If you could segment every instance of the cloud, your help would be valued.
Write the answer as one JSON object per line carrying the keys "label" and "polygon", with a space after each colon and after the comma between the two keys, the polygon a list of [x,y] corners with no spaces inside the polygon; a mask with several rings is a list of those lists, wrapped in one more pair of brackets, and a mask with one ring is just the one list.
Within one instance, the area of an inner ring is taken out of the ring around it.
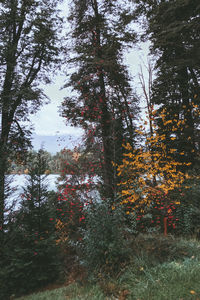
{"label": "cloud", "polygon": [[70,135],[78,137],[82,135],[83,131],[82,129],[69,126],[66,125],[64,118],[60,116],[58,111],[63,99],[67,94],[67,90],[60,90],[64,83],[64,77],[57,75],[55,83],[44,87],[44,91],[46,95],[51,99],[51,103],[43,106],[35,115],[31,116],[31,121],[34,125],[34,133],[41,136],[46,135],[46,136],[63,135]]}
{"label": "cloud", "polygon": [[82,135],[83,131],[79,128],[68,126],[64,123],[64,118],[60,117],[57,111],[57,109],[56,105],[52,103],[52,104],[47,105],[40,110],[36,115],[31,118],[32,123],[33,122],[35,129],[35,133],[38,135],[45,135],[49,136],[60,135],[69,135],[78,136]]}
{"label": "cloud", "polygon": [[35,133],[32,137],[32,144],[35,150],[38,150],[42,148],[45,150],[49,151],[47,152],[55,153],[65,148],[68,149],[72,149],[76,146],[77,146],[81,143],[81,139],[82,138],[69,135],[71,136],[64,134],[66,135],[56,135],[52,136],[35,135]]}

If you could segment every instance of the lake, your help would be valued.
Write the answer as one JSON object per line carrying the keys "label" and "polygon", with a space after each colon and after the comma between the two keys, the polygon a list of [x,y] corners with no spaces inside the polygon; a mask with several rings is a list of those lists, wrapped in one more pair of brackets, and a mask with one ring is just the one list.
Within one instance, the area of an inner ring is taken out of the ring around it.
{"label": "lake", "polygon": [[[7,175],[6,177],[10,184],[9,185],[10,188],[13,189],[12,193],[8,199],[9,203],[12,203],[13,200],[18,199],[20,200],[20,194],[23,193],[23,188],[27,183],[27,182],[29,175],[22,174],[20,175],[17,174],[13,175]],[[51,174],[47,176],[46,175],[46,179],[47,187],[49,191],[53,190],[55,191],[57,190],[56,186],[56,182],[59,176],[58,174]]]}
{"label": "lake", "polygon": [[[21,198],[20,196],[23,192],[23,188],[27,183],[27,182],[29,175],[21,174],[22,175],[15,174],[13,175],[8,175],[6,176],[9,181],[10,179],[10,188],[14,190],[13,191],[11,195],[8,199],[8,203],[12,203],[13,200],[18,200],[19,202]],[[58,174],[51,174],[47,176],[46,175],[46,179],[47,187],[49,191],[54,190],[52,191],[57,191],[56,182],[60,175]],[[100,197],[99,192],[95,189],[91,191],[87,194],[93,199],[97,199],[95,200],[100,201]],[[85,181],[87,183],[89,179],[88,176],[86,176]],[[97,182],[97,177],[95,178],[92,179]]]}
{"label": "lake", "polygon": [[[23,191],[23,187],[26,183],[28,179],[29,175],[22,174],[20,175],[16,174],[16,175],[7,175],[7,177],[10,176],[8,177],[12,178],[11,187],[19,187],[17,188],[21,191]],[[46,181],[48,185],[48,190],[52,190],[56,191],[56,182],[58,178],[61,175],[55,174],[51,174],[47,176],[46,177]]]}

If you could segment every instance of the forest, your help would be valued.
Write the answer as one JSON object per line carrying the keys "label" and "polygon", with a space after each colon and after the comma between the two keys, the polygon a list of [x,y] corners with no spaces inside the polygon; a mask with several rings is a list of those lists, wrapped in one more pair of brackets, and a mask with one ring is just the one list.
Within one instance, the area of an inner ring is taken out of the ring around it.
{"label": "forest", "polygon": [[[0,171],[0,299],[38,300],[43,299],[90,299],[177,300],[200,299],[200,101],[200,0],[8,0],[0,0]],[[65,77],[65,84],[59,88],[66,90],[66,96],[62,102],[58,102],[58,109],[67,126],[81,128],[84,132],[78,145],[72,150],[65,148],[54,155],[43,149],[35,151],[32,145],[33,128],[29,118],[49,102],[41,86],[52,84],[54,75],[63,73]],[[131,76],[130,68],[126,63],[125,54],[145,42],[150,44],[147,65],[141,67],[137,80]],[[26,181],[21,194],[15,197],[11,182],[16,174],[25,174]],[[49,190],[47,178],[51,174],[58,174],[57,191]],[[68,15],[63,16],[62,5],[68,3]],[[140,87],[141,95],[137,92]]]}

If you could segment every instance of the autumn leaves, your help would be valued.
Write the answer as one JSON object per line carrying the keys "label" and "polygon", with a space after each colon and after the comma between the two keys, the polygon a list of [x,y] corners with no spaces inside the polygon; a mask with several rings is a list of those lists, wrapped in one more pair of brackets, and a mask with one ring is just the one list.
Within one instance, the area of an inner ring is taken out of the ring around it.
{"label": "autumn leaves", "polygon": [[[133,149],[130,144],[123,145],[126,151],[121,165],[116,165],[118,174],[122,179],[119,184],[120,188],[120,204],[123,205],[131,204],[131,209],[127,210],[128,215],[132,211],[143,209],[144,207],[149,206],[155,201],[155,197],[152,197],[152,194],[159,193],[165,195],[174,190],[180,187],[189,176],[187,170],[191,163],[184,160],[180,161],[179,157],[185,155],[183,148],[182,151],[176,147],[178,138],[177,131],[183,131],[185,124],[185,119],[179,119],[178,114],[176,119],[170,120],[166,109],[159,109],[157,110],[152,107],[147,119],[137,132],[142,137],[143,143],[138,148]],[[199,117],[199,108],[191,102],[191,108],[195,116]],[[153,129],[149,134],[147,132],[146,125],[151,123]],[[175,199],[173,204],[177,205],[181,203]],[[165,129],[165,131],[161,131],[160,122]]]}

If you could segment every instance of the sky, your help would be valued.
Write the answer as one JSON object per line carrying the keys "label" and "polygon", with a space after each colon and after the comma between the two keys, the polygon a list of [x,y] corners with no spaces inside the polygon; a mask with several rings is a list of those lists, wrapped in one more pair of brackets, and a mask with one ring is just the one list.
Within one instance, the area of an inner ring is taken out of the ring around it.
{"label": "sky", "polygon": [[[81,129],[72,127],[70,126],[66,126],[64,118],[60,116],[58,110],[65,96],[68,96],[66,89],[61,89],[64,84],[66,77],[63,73],[54,77],[54,83],[42,87],[46,95],[48,96],[51,101],[50,104],[45,105],[34,115],[30,119],[35,128],[33,134],[33,147],[37,150],[42,146],[48,151],[54,153],[64,148],[73,148],[77,144],[80,139],[83,132]],[[134,77],[133,86],[139,86],[139,80],[137,75],[140,70],[139,66],[147,63],[147,58],[149,46],[148,42],[140,45],[141,49],[136,48],[136,47],[129,51],[125,56],[125,62],[129,69],[131,75]],[[66,1],[61,8],[64,15],[68,14],[68,6]],[[136,92],[141,93],[140,88]]]}
{"label": "sky", "polygon": [[43,87],[45,93],[51,101],[49,104],[42,106],[40,110],[35,114],[31,116],[30,120],[34,126],[33,137],[33,147],[37,150],[42,146],[50,152],[54,153],[59,151],[65,147],[68,148],[74,148],[83,132],[81,129],[72,127],[70,126],[66,126],[65,119],[61,117],[58,110],[65,96],[67,96],[66,91],[60,89],[64,83],[64,76],[57,76],[55,79],[53,84]]}

